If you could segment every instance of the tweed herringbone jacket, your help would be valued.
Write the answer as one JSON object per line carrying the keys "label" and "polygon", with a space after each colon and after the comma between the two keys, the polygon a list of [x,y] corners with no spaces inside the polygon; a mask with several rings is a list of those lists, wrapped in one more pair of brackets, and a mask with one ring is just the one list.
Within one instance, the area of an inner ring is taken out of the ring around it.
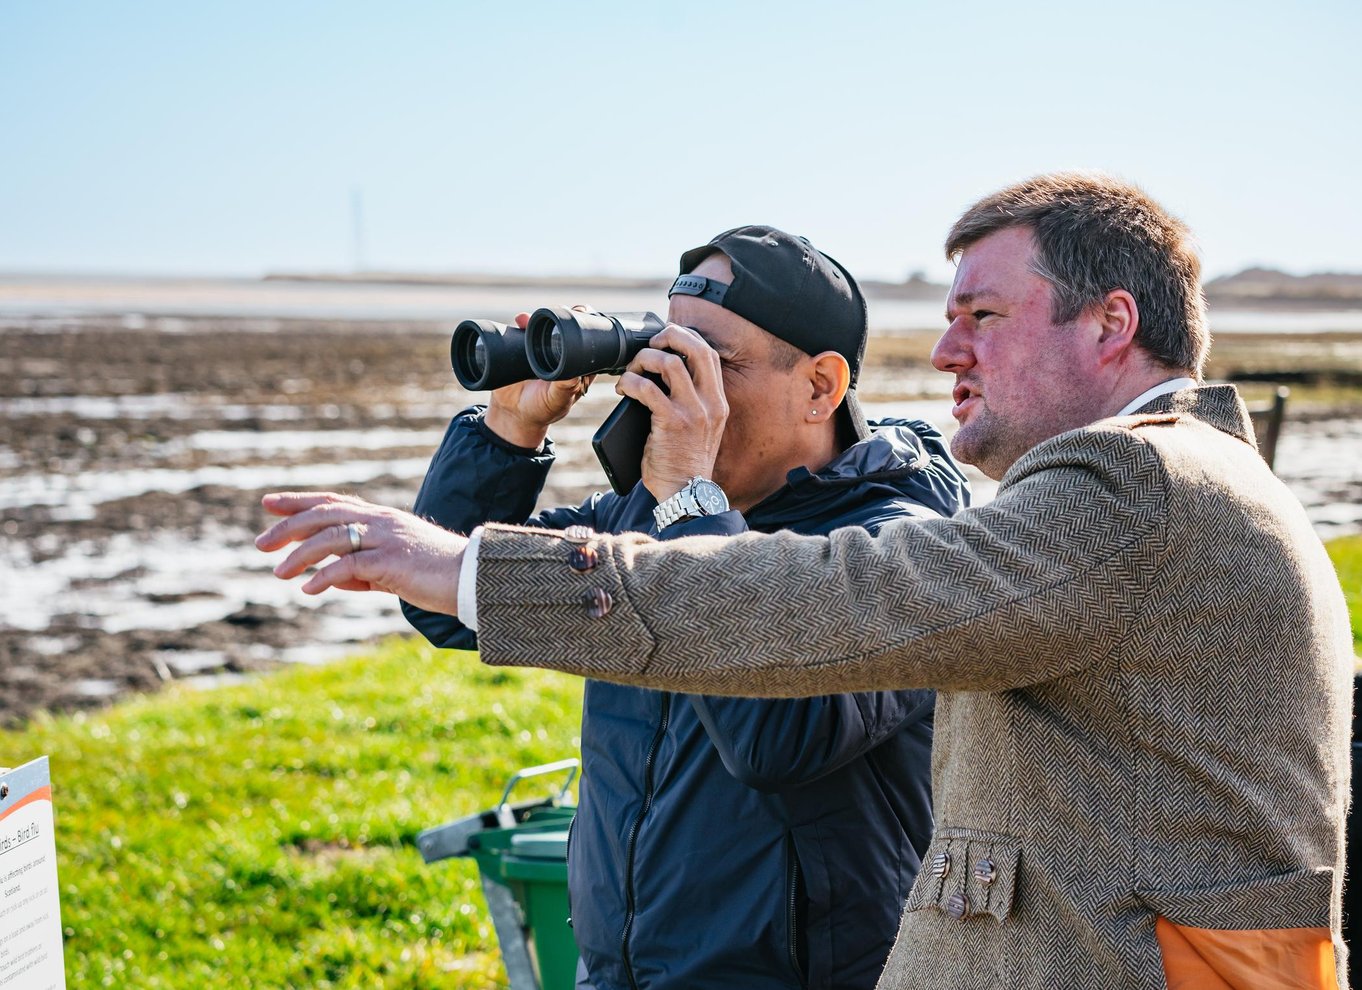
{"label": "tweed herringbone jacket", "polygon": [[1161,988],[1166,986],[1157,919],[1199,931],[1305,929],[1332,930],[1339,985],[1346,986],[1344,949],[1338,937],[1353,654],[1338,578],[1300,506],[1257,456],[1243,404],[1229,386],[1196,388],[1157,399],[1135,416],[1106,420],[1038,444],[1009,470],[992,502],[948,519],[892,525],[877,537],[847,529],[819,539],[782,534],[653,543],[634,536],[591,538],[596,564],[585,571],[562,534],[489,527],[482,536],[477,590],[482,658],[486,663],[544,666],[609,680],[693,692],[780,696],[926,686],[939,688],[934,776],[937,827],[927,864],[912,891],[880,986],[910,988]]}

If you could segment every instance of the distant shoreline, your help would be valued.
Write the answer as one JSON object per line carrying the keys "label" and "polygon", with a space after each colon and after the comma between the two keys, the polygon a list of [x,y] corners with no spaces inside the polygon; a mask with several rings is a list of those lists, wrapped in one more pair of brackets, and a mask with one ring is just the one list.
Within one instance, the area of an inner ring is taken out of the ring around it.
{"label": "distant shoreline", "polygon": [[[420,298],[445,300],[461,294],[513,297],[569,295],[580,301],[602,294],[602,305],[615,306],[616,299],[626,297],[645,308],[656,305],[671,284],[668,277],[589,275],[530,275],[487,273],[431,273],[392,271],[324,272],[279,271],[260,276],[151,275],[0,271],[0,313],[37,315],[61,309],[96,312],[223,314],[233,308],[231,300],[252,300],[248,308],[255,315],[268,315],[269,305],[256,302],[268,298],[287,302],[305,293],[320,294],[335,300],[384,297],[400,306],[404,300]],[[1299,314],[1362,312],[1362,274],[1322,273],[1298,276],[1267,269],[1251,269],[1205,282],[1206,299],[1213,311],[1241,313],[1253,310]],[[869,302],[943,308],[950,287],[916,275],[902,282],[868,279],[860,283]],[[169,302],[171,298],[194,301],[187,306]],[[432,312],[424,318],[447,318]],[[294,308],[286,304],[278,316]],[[317,315],[344,316],[336,311]]]}
{"label": "distant shoreline", "polygon": [[[1294,311],[1362,310],[1362,275],[1326,273],[1297,276],[1266,269],[1250,269],[1240,273],[1207,281],[1205,288],[1208,304],[1219,309],[1253,309]],[[543,288],[548,289],[666,291],[671,279],[596,275],[536,276],[497,274],[432,274],[396,272],[302,273],[281,272],[264,275],[263,282],[359,285],[522,289]],[[944,302],[950,287],[916,276],[902,283],[865,279],[859,283],[868,298]]]}
{"label": "distant shoreline", "polygon": [[[0,273],[0,332],[32,325],[56,329],[93,320],[120,319],[130,330],[148,325],[170,332],[190,330],[202,320],[248,321],[260,329],[279,329],[295,320],[424,324],[433,332],[448,332],[460,319],[477,318],[507,321],[517,312],[584,302],[606,312],[658,311],[666,306],[667,279],[564,276],[353,274],[274,275],[267,278],[178,278],[164,277],[21,275]],[[1362,332],[1362,277],[1355,296],[1347,279],[1332,275],[1327,283],[1301,279],[1278,291],[1268,279],[1227,286],[1219,281],[1208,285],[1211,322],[1216,333],[1269,332],[1284,334]],[[895,334],[917,330],[941,331],[948,287],[918,279],[898,284],[870,281],[863,284],[873,334]]]}
{"label": "distant shoreline", "polygon": [[[266,282],[317,283],[357,285],[483,288],[560,288],[657,291],[663,294],[671,284],[671,278],[625,277],[598,275],[552,276],[490,274],[433,274],[390,272],[323,273],[298,273],[280,272],[267,274],[260,280]],[[919,278],[900,283],[864,279],[858,282],[867,296],[920,300],[945,300],[949,286]]]}

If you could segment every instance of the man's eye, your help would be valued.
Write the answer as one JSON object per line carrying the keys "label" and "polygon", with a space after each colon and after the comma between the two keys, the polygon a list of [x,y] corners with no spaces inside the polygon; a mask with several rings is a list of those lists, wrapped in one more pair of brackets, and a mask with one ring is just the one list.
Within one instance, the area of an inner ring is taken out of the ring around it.
{"label": "man's eye", "polygon": [[997,314],[992,311],[982,310],[977,310],[972,312],[971,316],[976,322],[981,321],[987,317],[992,316]]}

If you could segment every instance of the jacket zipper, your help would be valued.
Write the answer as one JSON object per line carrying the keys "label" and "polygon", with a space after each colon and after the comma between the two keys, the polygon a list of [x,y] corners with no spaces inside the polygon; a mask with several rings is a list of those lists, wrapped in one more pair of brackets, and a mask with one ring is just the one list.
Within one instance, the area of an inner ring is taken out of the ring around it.
{"label": "jacket zipper", "polygon": [[653,798],[653,773],[655,761],[666,732],[669,720],[671,695],[664,692],[661,697],[658,727],[653,739],[645,762],[643,802],[631,828],[627,844],[625,878],[626,916],[620,939],[622,965],[632,990],[639,990],[629,956],[629,942],[636,909],[633,872],[637,840],[643,821],[650,809]]}
{"label": "jacket zipper", "polygon": [[788,933],[788,949],[792,968],[799,980],[801,986],[807,986],[807,978],[799,959],[798,947],[799,931],[797,908],[800,866],[793,838],[791,835],[788,839],[787,854],[789,865],[789,882],[787,903]]}

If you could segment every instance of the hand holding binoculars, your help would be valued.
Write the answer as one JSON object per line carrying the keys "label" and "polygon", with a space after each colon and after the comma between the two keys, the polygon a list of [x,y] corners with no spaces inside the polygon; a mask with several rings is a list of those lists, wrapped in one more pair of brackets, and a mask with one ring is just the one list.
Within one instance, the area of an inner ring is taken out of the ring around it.
{"label": "hand holding binoculars", "polygon": [[456,327],[451,340],[451,365],[461,385],[471,391],[490,390],[533,378],[552,381],[602,373],[618,375],[665,325],[665,320],[653,313],[585,313],[563,308],[539,308],[531,316],[525,329],[488,320],[465,320]]}
{"label": "hand holding binoculars", "polygon": [[[457,326],[451,340],[451,365],[461,385],[471,391],[492,390],[533,378],[555,381],[602,373],[618,375],[667,323],[654,313],[585,313],[563,308],[540,308],[531,315],[525,328],[483,320],[465,320]],[[630,397],[622,400],[592,438],[592,446],[616,494],[627,495],[642,478],[642,460],[652,421],[648,407]],[[650,375],[660,386],[662,379]]]}

